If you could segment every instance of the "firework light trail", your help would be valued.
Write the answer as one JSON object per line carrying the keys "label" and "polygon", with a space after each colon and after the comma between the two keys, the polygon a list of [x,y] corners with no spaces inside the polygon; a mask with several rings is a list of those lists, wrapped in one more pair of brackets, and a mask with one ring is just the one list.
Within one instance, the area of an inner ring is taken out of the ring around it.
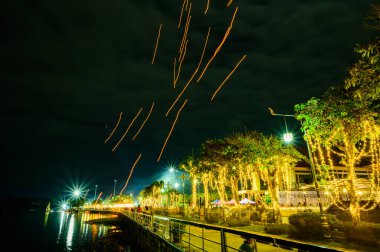
{"label": "firework light trail", "polygon": [[[179,66],[176,78],[174,84],[174,89],[175,87],[180,75],[182,64],[186,54],[186,49],[188,42],[187,40],[185,45],[182,59],[179,60]],[[181,58],[181,55],[180,56]]]}
{"label": "firework light trail", "polygon": [[119,125],[120,122],[122,117],[123,112],[120,112],[119,118],[117,122],[117,123],[107,139],[106,139],[104,143],[107,143],[112,136],[115,131]]}
{"label": "firework light trail", "polygon": [[184,0],[182,6],[179,19],[178,28],[179,29],[181,25],[182,15],[183,17],[183,11],[186,3],[187,6],[187,0]]}
{"label": "firework light trail", "polygon": [[229,0],[228,4],[227,2],[227,7],[229,7],[233,1],[234,0]]}
{"label": "firework light trail", "polygon": [[128,132],[130,128],[133,124],[134,122],[140,114],[142,110],[142,108],[140,108],[139,112],[137,114],[133,119],[129,125],[125,132],[119,141],[114,147],[112,150],[113,153],[115,150],[122,141]]}
{"label": "firework light trail", "polygon": [[151,108],[147,116],[143,122],[137,133],[136,133],[132,139],[132,141],[135,139],[142,129],[149,118],[153,110],[154,105],[154,101],[151,106]]}
{"label": "firework light trail", "polygon": [[[175,88],[180,75],[182,64],[186,55],[186,51],[188,43],[187,36],[190,23],[191,19],[190,12],[191,14],[191,3],[190,3],[188,12],[187,19],[184,31],[179,49],[178,64],[177,76],[174,72],[174,77],[175,76],[173,84],[174,88]],[[174,64],[174,70],[175,72],[175,62]]]}
{"label": "firework light trail", "polygon": [[154,62],[158,46],[159,42],[160,36],[162,25],[163,24],[160,24],[157,37],[156,42],[156,43],[153,56],[151,64],[154,64]]}
{"label": "firework light trail", "polygon": [[216,94],[217,94],[224,84],[234,72],[240,64],[246,57],[246,55],[244,55],[236,65],[233,69],[227,76],[224,80],[220,85],[218,88],[214,93],[211,98],[211,102],[213,100]]}
{"label": "firework light trail", "polygon": [[180,55],[183,49],[183,46],[186,40],[189,26],[191,18],[190,14],[191,12],[191,2],[190,5],[186,20],[186,22],[184,32],[182,37],[180,46],[179,51]]}
{"label": "firework light trail", "polygon": [[131,176],[136,165],[140,159],[142,155],[143,154],[139,154],[139,155],[135,161],[132,167],[129,175],[127,179],[126,183],[120,192],[119,195],[122,195],[123,191],[125,190],[127,186]]}
{"label": "firework light trail", "polygon": [[171,135],[175,125],[178,119],[179,115],[181,111],[188,101],[188,99],[186,99],[181,107],[178,111],[176,115],[176,117],[173,123],[170,131],[165,141],[158,158],[157,161],[158,162],[159,162],[166,145],[168,140],[169,139]]}
{"label": "firework light trail", "polygon": [[223,38],[219,45],[214,52],[213,56],[210,59],[206,65],[200,76],[198,77],[197,81],[198,83],[203,76],[207,69],[209,65],[213,60],[218,53],[221,48],[225,42],[230,33],[230,32],[232,28],[236,13],[237,13],[238,9],[238,7],[236,7],[236,8],[231,21],[230,24],[230,25],[227,29]]}
{"label": "firework light trail", "polygon": [[207,2],[204,14],[206,14],[208,10],[209,6],[209,0],[207,0]]}
{"label": "firework light trail", "polygon": [[189,80],[184,87],[181,92],[177,97],[168,110],[166,114],[167,117],[168,115],[172,109],[178,101],[179,99],[185,91],[198,71],[200,66],[202,62],[206,47],[207,47],[208,40],[211,28],[209,27],[205,42],[202,53],[199,63],[197,67]]}

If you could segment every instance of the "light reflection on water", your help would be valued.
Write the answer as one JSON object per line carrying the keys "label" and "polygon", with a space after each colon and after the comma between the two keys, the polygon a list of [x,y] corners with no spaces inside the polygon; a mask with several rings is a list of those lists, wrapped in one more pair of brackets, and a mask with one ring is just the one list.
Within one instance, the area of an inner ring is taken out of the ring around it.
{"label": "light reflection on water", "polygon": [[87,225],[86,221],[94,219],[113,217],[117,216],[104,215],[100,214],[92,214],[88,212],[81,213],[75,214],[76,213],[59,212],[60,218],[59,228],[57,231],[57,244],[64,245],[65,251],[72,251],[74,247],[80,247],[85,246],[89,244],[93,244],[100,239],[107,233],[108,229],[114,227],[102,225],[88,224]]}
{"label": "light reflection on water", "polygon": [[50,251],[94,251],[95,244],[106,235],[111,226],[88,224],[85,221],[100,218],[109,218],[114,216],[110,215],[92,214],[88,212],[80,213],[54,212],[37,211],[21,210],[8,210],[0,209],[0,221],[4,231],[0,236],[0,251],[37,251],[41,252]]}

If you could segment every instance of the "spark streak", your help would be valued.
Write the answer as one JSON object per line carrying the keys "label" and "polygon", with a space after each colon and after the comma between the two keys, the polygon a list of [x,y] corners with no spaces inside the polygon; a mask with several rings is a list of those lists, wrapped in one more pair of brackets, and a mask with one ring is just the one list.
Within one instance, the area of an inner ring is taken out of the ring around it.
{"label": "spark streak", "polygon": [[135,134],[132,140],[133,141],[137,136],[140,132],[149,118],[151,114],[152,110],[153,112],[154,103],[155,102],[153,102],[150,110],[147,116],[143,122],[137,133]]}
{"label": "spark streak", "polygon": [[[177,75],[174,82],[174,89],[175,87],[180,75],[182,64],[184,60],[186,54],[186,50],[188,42],[187,40],[186,43],[185,47],[184,52],[181,59],[180,58],[179,63]],[[181,55],[180,56],[181,58]]]}
{"label": "spark streak", "polygon": [[214,52],[213,56],[210,59],[206,65],[200,76],[198,77],[197,82],[201,81],[200,80],[203,76],[207,69],[209,65],[218,53],[221,48],[225,42],[225,41],[229,35],[230,32],[232,28],[236,13],[237,13],[238,9],[238,7],[236,7],[235,11],[231,20],[230,25],[227,29],[223,38],[219,45]]}
{"label": "spark streak", "polygon": [[227,7],[231,6],[230,5],[233,1],[234,0],[229,0],[228,4],[227,2]]}
{"label": "spark streak", "polygon": [[107,143],[117,128],[118,127],[121,120],[121,119],[123,112],[120,112],[118,121],[114,128],[107,139],[106,139],[104,143]]}
{"label": "spark streak", "polygon": [[159,162],[166,145],[171,135],[175,125],[178,119],[179,115],[181,111],[188,101],[188,99],[186,99],[183,104],[178,111],[176,115],[176,117],[173,123],[170,131],[165,141],[158,158],[157,161],[158,162]]}
{"label": "spark streak", "polygon": [[236,65],[233,69],[228,75],[225,79],[220,85],[216,91],[214,93],[211,98],[211,102],[213,100],[216,94],[217,94],[224,84],[229,78],[237,68],[240,64],[246,57],[246,55],[244,55]]}
{"label": "spark streak", "polygon": [[140,159],[142,155],[143,154],[139,154],[138,158],[135,161],[132,167],[129,175],[127,179],[126,183],[120,192],[119,195],[122,195],[123,191],[125,190],[127,186],[131,176],[136,165]]}
{"label": "spark streak", "polygon": [[137,118],[141,112],[142,110],[142,108],[140,108],[139,112],[137,114],[133,119],[131,123],[129,125],[127,129],[119,141],[114,147],[112,150],[113,153],[115,150],[122,141],[128,132],[130,128],[133,124],[134,122]]}
{"label": "spark streak", "polygon": [[209,0],[207,0],[206,8],[204,14],[206,14],[208,10],[209,6]]}
{"label": "spark streak", "polygon": [[205,42],[202,53],[199,63],[197,67],[189,80],[186,84],[181,92],[177,97],[171,106],[168,110],[166,114],[167,117],[168,115],[179,99],[185,91],[198,71],[200,66],[202,62],[206,47],[207,47],[208,40],[211,28],[209,27]]}
{"label": "spark streak", "polygon": [[[175,78],[173,83],[175,89],[176,85],[176,84],[179,78],[180,74],[181,67],[186,54],[186,50],[188,42],[187,37],[189,27],[191,19],[190,12],[191,14],[191,8],[192,4],[190,2],[189,7],[188,13],[187,15],[187,19],[184,32],[182,37],[180,46],[179,51],[178,68],[177,75],[174,74]],[[174,72],[175,70],[175,64],[174,66]]]}
{"label": "spark streak", "polygon": [[186,21],[185,29],[182,37],[180,46],[179,50],[179,54],[181,55],[183,50],[184,43],[185,43],[187,38],[188,30],[190,23],[191,18],[190,14],[191,10],[191,3],[190,6]]}
{"label": "spark streak", "polygon": [[173,72],[173,85],[175,89],[176,83],[176,57],[174,58],[173,69],[174,67]]}
{"label": "spark streak", "polygon": [[180,28],[182,18],[183,14],[184,6],[185,8],[185,3],[187,3],[187,0],[184,0],[182,6],[180,16],[179,18],[178,29]]}
{"label": "spark streak", "polygon": [[162,26],[162,24],[160,24],[158,34],[156,41],[156,43],[153,56],[151,64],[154,64],[155,56],[156,56],[156,52],[158,47],[160,35]]}

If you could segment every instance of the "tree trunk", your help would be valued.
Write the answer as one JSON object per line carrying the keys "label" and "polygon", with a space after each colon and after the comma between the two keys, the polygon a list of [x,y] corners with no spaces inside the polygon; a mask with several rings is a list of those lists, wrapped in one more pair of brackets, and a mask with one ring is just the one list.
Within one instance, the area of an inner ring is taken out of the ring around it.
{"label": "tree trunk", "polygon": [[193,208],[197,207],[197,182],[196,184],[195,179],[193,179],[192,182],[192,206]]}
{"label": "tree trunk", "polygon": [[279,186],[276,177],[278,176],[274,175],[273,177],[269,177],[269,180],[267,181],[268,189],[269,193],[271,197],[272,204],[275,221],[276,222],[278,223],[280,221],[281,217],[280,209],[279,204]]}

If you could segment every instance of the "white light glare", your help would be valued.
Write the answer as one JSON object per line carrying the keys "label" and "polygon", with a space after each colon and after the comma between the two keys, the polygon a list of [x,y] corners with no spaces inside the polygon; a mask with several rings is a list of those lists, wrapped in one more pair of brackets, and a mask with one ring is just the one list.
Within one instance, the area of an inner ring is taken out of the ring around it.
{"label": "white light glare", "polygon": [[287,143],[291,142],[293,140],[293,136],[292,133],[285,133],[283,136],[284,141]]}

